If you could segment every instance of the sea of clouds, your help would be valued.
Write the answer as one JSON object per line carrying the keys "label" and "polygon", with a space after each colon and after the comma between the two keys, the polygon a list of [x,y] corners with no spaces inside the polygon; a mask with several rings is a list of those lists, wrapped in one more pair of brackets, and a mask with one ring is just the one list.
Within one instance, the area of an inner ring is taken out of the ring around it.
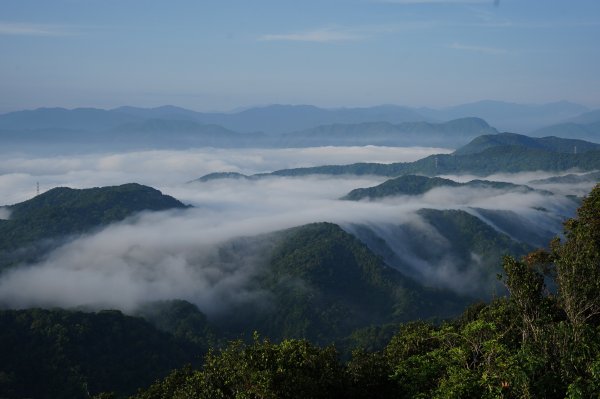
{"label": "sea of clouds", "polygon": [[[354,188],[373,186],[386,180],[376,176],[341,176],[269,177],[257,180],[227,179],[188,183],[202,175],[219,171],[230,171],[251,174],[292,167],[350,163],[362,161],[387,163],[413,160],[435,153],[449,151],[433,148],[393,148],[368,146],[291,149],[247,150],[199,149],[183,151],[156,151],[53,157],[4,156],[0,160],[0,205],[12,204],[33,197],[37,181],[43,191],[58,186],[81,188],[136,182],[154,187],[194,207],[186,210],[142,213],[93,233],[73,238],[50,253],[37,264],[20,266],[0,275],[0,301],[5,307],[58,306],[62,307],[85,306],[118,308],[132,313],[140,304],[150,301],[179,298],[192,302],[209,315],[225,311],[230,304],[259,299],[263,294],[249,284],[264,263],[266,243],[240,249],[235,259],[222,260],[218,250],[238,237],[251,237],[305,224],[324,221],[336,223],[349,230],[358,224],[382,227],[411,224],[433,237],[436,233],[416,214],[420,208],[461,209],[473,213],[472,208],[509,210],[541,228],[557,228],[562,220],[573,215],[574,202],[563,193],[582,195],[591,189],[591,183],[561,188],[562,192],[552,196],[539,192],[517,192],[491,189],[455,188],[437,188],[421,196],[389,198],[381,201],[343,201],[338,199]],[[421,261],[408,254],[404,257],[418,270],[425,271],[418,276],[435,285],[467,292],[478,282],[449,265],[425,268]],[[550,176],[547,172],[490,176],[489,179],[522,183]],[[450,176],[455,180],[468,181],[470,176]]]}

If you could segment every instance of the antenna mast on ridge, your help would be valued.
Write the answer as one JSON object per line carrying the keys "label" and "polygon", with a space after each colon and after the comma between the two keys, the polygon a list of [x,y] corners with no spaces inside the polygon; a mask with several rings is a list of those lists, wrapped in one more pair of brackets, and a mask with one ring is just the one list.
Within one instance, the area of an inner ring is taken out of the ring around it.
{"label": "antenna mast on ridge", "polygon": [[36,195],[37,197],[40,193],[40,191],[39,182],[36,182]]}

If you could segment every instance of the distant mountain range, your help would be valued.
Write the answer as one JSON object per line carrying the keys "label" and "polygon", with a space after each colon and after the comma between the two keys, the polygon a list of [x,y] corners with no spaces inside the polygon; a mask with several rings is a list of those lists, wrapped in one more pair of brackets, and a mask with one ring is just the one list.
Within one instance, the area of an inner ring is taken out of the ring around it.
{"label": "distant mountain range", "polygon": [[561,122],[568,118],[572,118],[589,111],[587,107],[578,104],[562,101],[544,104],[521,104],[489,100],[475,102],[446,108],[440,110],[418,109],[419,114],[441,120],[447,120],[470,116],[481,117],[501,131],[507,131],[519,133],[527,133],[540,127]]}
{"label": "distant mountain range", "polygon": [[311,129],[286,134],[280,137],[280,147],[303,147],[329,145],[338,145],[342,142],[346,145],[412,146],[416,145],[429,146],[446,146],[451,147],[459,143],[464,143],[481,134],[494,134],[498,131],[490,126],[482,119],[473,117],[457,119],[442,123],[420,122],[405,122],[398,124],[394,124],[387,122],[366,122],[358,124],[339,124],[319,126]]}
{"label": "distant mountain range", "polygon": [[576,104],[561,102],[539,105],[525,105],[492,101],[483,101],[439,110],[423,108],[417,109],[392,105],[363,108],[326,109],[305,105],[274,105],[254,108],[232,113],[203,113],[172,106],[152,108],[121,107],[109,110],[89,108],[66,109],[60,108],[44,108],[0,114],[0,133],[4,150],[20,150],[41,145],[58,150],[117,150],[133,148],[184,148],[196,146],[231,147],[296,147],[330,145],[442,145],[456,148],[478,135],[496,133],[496,129],[521,132],[535,130],[534,136],[549,135],[598,141],[600,137],[598,113]]}

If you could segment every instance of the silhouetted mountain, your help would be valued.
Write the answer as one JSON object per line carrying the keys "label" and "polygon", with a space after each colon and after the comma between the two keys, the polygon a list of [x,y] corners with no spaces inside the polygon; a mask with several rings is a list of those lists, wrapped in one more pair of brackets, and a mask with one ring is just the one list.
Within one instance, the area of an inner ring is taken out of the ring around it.
{"label": "silhouetted mountain", "polygon": [[587,112],[586,112],[573,118],[571,118],[563,122],[568,122],[580,124],[589,124],[593,123],[600,122],[600,109],[596,110],[594,110]]}
{"label": "silhouetted mountain", "polygon": [[207,123],[214,123],[241,132],[249,132],[260,131],[272,134],[280,134],[312,128],[321,125],[340,123],[348,124],[383,121],[391,123],[398,123],[410,121],[421,121],[429,119],[408,108],[393,105],[364,108],[349,108],[325,109],[307,105],[270,105],[270,106],[251,108],[237,113],[227,114],[203,114],[200,119]]}
{"label": "silhouetted mountain", "polygon": [[138,120],[138,118],[124,113],[93,108],[78,108],[74,109],[54,108],[40,108],[33,110],[18,111],[6,114],[0,115],[0,129],[10,130],[58,129],[85,130],[99,130],[112,128],[118,125]]}
{"label": "silhouetted mountain", "polygon": [[475,116],[484,119],[493,126],[502,131],[510,131],[523,133],[573,117],[590,110],[582,105],[562,101],[544,104],[521,104],[489,100],[484,100],[477,102],[459,105],[438,110],[426,109],[418,109],[418,113],[440,120],[447,120]]}
{"label": "silhouetted mountain", "polygon": [[368,122],[357,124],[341,124],[327,125],[283,135],[280,141],[280,146],[289,147],[335,145],[373,145],[396,146],[450,146],[454,147],[481,134],[493,134],[498,132],[483,120],[478,118],[464,118],[443,123],[415,122],[406,122],[399,124],[393,124],[386,122]]}
{"label": "silhouetted mountain", "polygon": [[581,123],[567,122],[549,126],[535,130],[531,135],[540,136],[546,136],[548,135],[588,140],[596,142],[600,142],[600,121],[596,121],[591,123]]}
{"label": "silhouetted mountain", "polygon": [[152,146],[162,148],[213,147],[244,147],[264,142],[268,144],[267,136],[259,133],[245,134],[237,133],[217,125],[209,124],[202,124],[189,120],[147,119],[147,120],[116,126],[109,135],[114,136],[114,141],[120,143],[126,143],[131,146],[140,145]]}

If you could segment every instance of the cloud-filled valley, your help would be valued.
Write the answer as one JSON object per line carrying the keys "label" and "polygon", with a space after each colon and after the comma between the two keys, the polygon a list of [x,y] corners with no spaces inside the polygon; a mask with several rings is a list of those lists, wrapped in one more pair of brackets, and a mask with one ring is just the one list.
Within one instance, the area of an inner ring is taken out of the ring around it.
{"label": "cloud-filled valley", "polygon": [[[556,196],[543,191],[522,192],[507,190],[439,187],[420,195],[392,197],[376,201],[343,201],[338,199],[353,189],[381,184],[386,178],[367,176],[346,176],[270,177],[257,180],[222,179],[201,183],[185,183],[210,171],[229,170],[251,173],[292,166],[341,162],[358,158],[383,162],[413,159],[439,150],[368,147],[362,148],[247,151],[159,151],[111,155],[31,159],[15,157],[0,161],[3,204],[25,200],[36,180],[43,186],[54,185],[85,187],[136,181],[153,186],[193,207],[185,210],[142,213],[94,232],[70,239],[36,263],[4,272],[0,281],[0,302],[12,307],[47,306],[77,306],[108,307],[131,311],[144,302],[176,298],[185,299],[196,304],[207,314],[214,315],[237,303],[264,300],[266,294],[252,285],[253,278],[268,258],[274,238],[267,233],[315,222],[332,222],[355,234],[369,245],[369,239],[358,232],[357,226],[369,229],[388,249],[371,245],[389,264],[426,285],[452,289],[464,294],[483,295],[480,280],[491,272],[478,270],[478,264],[499,265],[499,259],[482,259],[476,248],[466,257],[453,251],[451,242],[419,210],[426,208],[441,210],[454,209],[479,218],[502,233],[511,234],[484,216],[482,210],[511,212],[503,215],[506,226],[524,222],[534,231],[558,233],[565,218],[572,216],[577,203],[563,194],[584,194],[593,184],[562,185]],[[549,176],[546,172],[490,176],[490,179],[523,183]],[[428,254],[424,255],[417,239],[419,235],[427,241]],[[469,180],[469,176],[451,176],[457,180]],[[394,255],[386,254],[390,247]]]}

